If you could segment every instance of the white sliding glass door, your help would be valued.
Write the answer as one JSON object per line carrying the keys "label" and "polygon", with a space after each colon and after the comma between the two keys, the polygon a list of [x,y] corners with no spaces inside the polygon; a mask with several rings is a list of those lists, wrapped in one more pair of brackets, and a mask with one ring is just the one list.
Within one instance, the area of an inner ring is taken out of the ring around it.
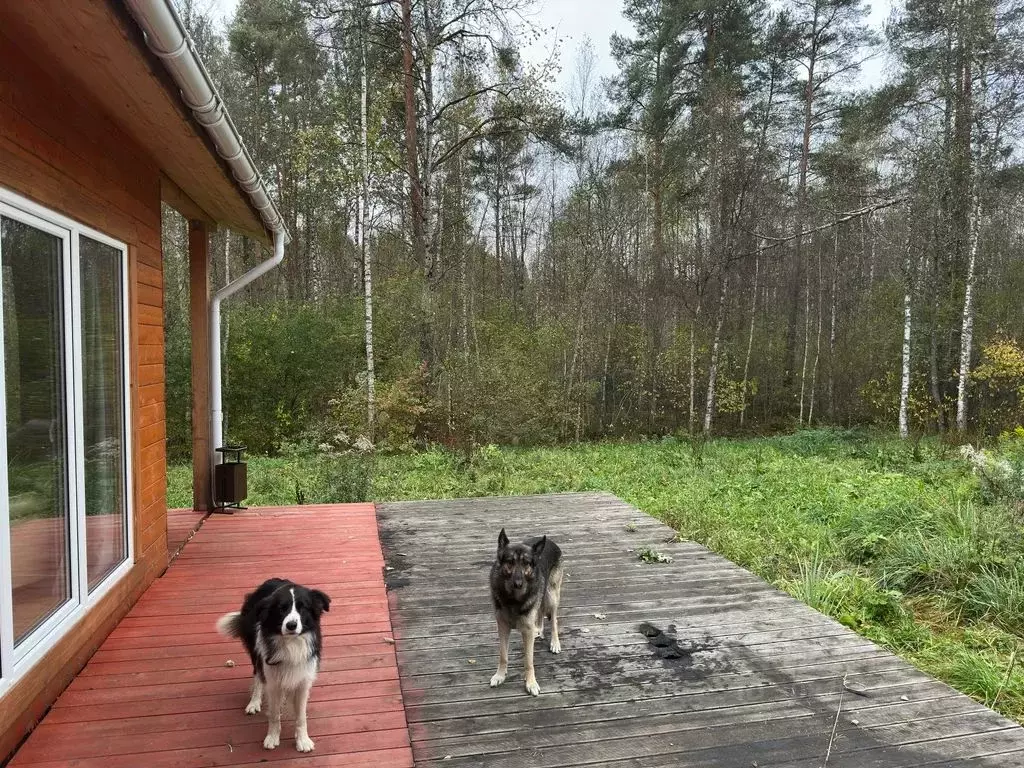
{"label": "white sliding glass door", "polygon": [[127,375],[126,246],[0,188],[0,418],[5,428],[0,434],[0,696],[46,652],[131,565],[130,455]]}
{"label": "white sliding glass door", "polygon": [[69,273],[69,233],[57,234],[42,222],[9,217],[0,208],[0,265],[2,269],[4,392],[6,419],[7,511],[10,526],[13,630],[15,648],[20,648],[33,633],[67,608],[76,596],[77,585],[72,576],[76,543],[71,519],[68,412],[71,391],[67,374],[65,287]]}
{"label": "white sliding glass door", "polygon": [[84,480],[86,522],[86,563],[88,588],[93,589],[127,557],[128,536],[127,521],[127,485],[125,473],[125,390],[123,292],[123,251],[83,235],[79,240],[79,265],[81,289],[83,402]]}

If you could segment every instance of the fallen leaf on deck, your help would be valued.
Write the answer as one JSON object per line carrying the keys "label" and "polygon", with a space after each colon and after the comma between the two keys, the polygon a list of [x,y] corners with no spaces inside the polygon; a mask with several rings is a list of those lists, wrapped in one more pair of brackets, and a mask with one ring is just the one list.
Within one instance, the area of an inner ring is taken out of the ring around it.
{"label": "fallen leaf on deck", "polygon": [[844,681],[843,686],[846,690],[856,695],[864,697],[868,697],[869,695],[866,689],[862,687],[852,684],[848,683]]}

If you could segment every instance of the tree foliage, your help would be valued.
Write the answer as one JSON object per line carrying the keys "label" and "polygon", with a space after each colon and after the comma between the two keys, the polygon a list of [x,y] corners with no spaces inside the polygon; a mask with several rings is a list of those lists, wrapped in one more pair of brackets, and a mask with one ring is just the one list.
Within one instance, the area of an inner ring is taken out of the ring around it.
{"label": "tree foliage", "polygon": [[[600,84],[592,50],[580,49],[568,95],[554,90],[555,68],[525,58],[525,44],[538,35],[525,0],[407,0],[412,35],[402,38],[402,2],[362,5],[351,0],[243,0],[223,30],[186,2],[182,12],[294,235],[283,264],[225,309],[227,435],[268,453],[304,438],[368,435],[365,334],[374,337],[377,443],[392,451],[436,441],[467,450],[479,442],[542,443],[620,435],[779,429],[802,424],[904,423],[912,431],[1003,431],[1022,420],[1014,355],[1024,334],[1021,210],[1024,186],[1019,150],[1024,109],[1024,3],[1019,0],[908,0],[896,6],[882,42],[859,0],[665,0],[624,3],[630,27],[610,40],[618,75]],[[171,450],[188,451],[188,279],[182,224],[165,219],[169,428]],[[266,257],[259,245],[219,231],[213,241],[216,286]],[[864,62],[880,54],[889,60],[884,82],[864,83],[857,76]],[[374,274],[368,291],[355,223],[364,186],[366,258]],[[367,84],[367,164],[362,166],[361,102],[364,52]],[[373,328],[364,328],[362,302],[373,293]]]}

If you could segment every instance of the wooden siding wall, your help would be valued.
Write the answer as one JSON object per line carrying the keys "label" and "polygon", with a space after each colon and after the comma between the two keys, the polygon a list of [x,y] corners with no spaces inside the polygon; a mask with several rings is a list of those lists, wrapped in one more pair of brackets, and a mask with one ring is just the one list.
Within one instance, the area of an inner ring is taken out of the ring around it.
{"label": "wooden siding wall", "polygon": [[47,63],[31,61],[32,45],[0,24],[0,184],[36,202],[129,244],[129,277],[134,476],[133,481],[135,567],[48,655],[0,700],[0,764],[30,730],[146,588],[167,566],[163,303],[159,172],[155,160],[134,144],[115,122],[81,95],[67,73],[48,71]]}

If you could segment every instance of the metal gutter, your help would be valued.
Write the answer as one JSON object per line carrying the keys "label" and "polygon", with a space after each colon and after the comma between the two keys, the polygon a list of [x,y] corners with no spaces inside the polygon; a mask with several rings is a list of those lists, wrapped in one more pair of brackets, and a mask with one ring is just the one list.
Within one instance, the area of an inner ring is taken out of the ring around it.
{"label": "metal gutter", "polygon": [[228,165],[237,184],[247,195],[269,232],[285,231],[286,242],[289,238],[282,217],[267,189],[204,65],[195,51],[194,45],[170,0],[125,0],[126,5],[145,34],[147,46],[160,59],[179,88],[182,99],[213,142],[219,155]]}
{"label": "metal gutter", "polygon": [[[211,410],[211,448],[215,449],[222,446],[223,434],[223,404],[222,399],[220,309],[222,301],[240,290],[256,279],[280,264],[284,256],[285,234],[284,230],[277,230],[274,235],[274,252],[271,258],[259,264],[235,280],[224,286],[213,295],[210,308]],[[217,461],[215,455],[212,460]]]}
{"label": "metal gutter", "polygon": [[284,221],[252,159],[248,153],[229,114],[206,69],[195,50],[194,45],[171,0],[124,0],[145,35],[147,46],[160,59],[179,88],[182,99],[213,142],[219,155],[228,165],[237,184],[248,196],[268,231],[273,232],[273,256],[220,289],[213,296],[210,307],[211,398],[211,464],[217,461],[216,448],[221,447],[223,436],[223,415],[221,359],[220,307],[223,301],[281,263],[284,256],[284,246],[290,239]]}

